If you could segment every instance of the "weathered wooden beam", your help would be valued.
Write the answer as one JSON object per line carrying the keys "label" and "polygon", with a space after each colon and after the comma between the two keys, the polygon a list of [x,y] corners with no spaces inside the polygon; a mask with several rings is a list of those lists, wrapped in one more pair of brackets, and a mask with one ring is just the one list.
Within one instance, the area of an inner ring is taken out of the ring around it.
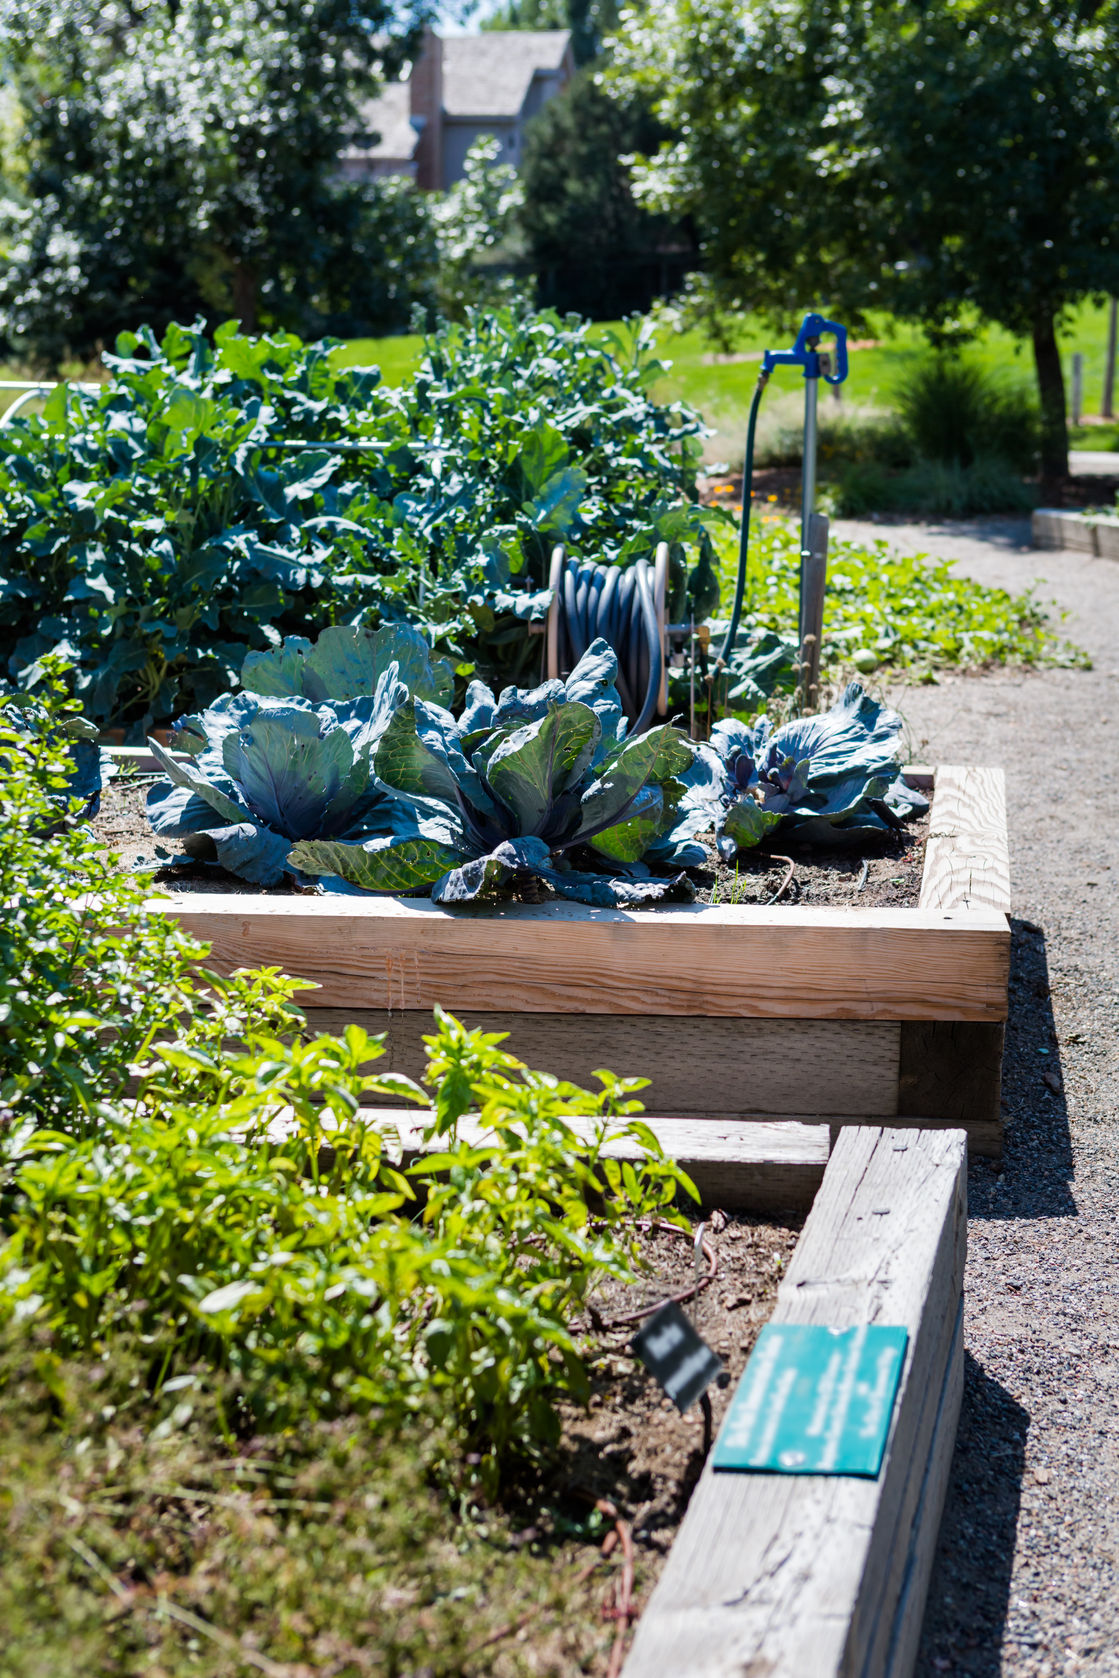
{"label": "weathered wooden beam", "polygon": [[595,910],[571,903],[510,904],[479,914],[451,914],[425,900],[261,896],[220,893],[151,899],[149,912],[175,914],[188,931],[211,945],[213,964],[221,970],[272,965],[320,986],[314,1001],[324,1006],[400,1010],[462,1005],[464,997],[485,1011],[591,1014],[647,1014],[883,1020],[928,1018],[996,1021],[1005,1018],[1010,940],[1005,916],[988,910],[876,909],[691,905],[647,911]]}
{"label": "weathered wooden beam", "polygon": [[1002,1135],[1001,1086],[1005,1027],[1001,1024],[982,1024],[960,1021],[906,1022],[901,1026],[898,1107],[908,1118],[930,1123],[958,1124],[968,1130],[972,1150],[995,1158],[1000,1156]]}
{"label": "weathered wooden beam", "polygon": [[[665,1152],[691,1176],[704,1207],[769,1215],[784,1212],[804,1213],[812,1205],[824,1176],[830,1150],[827,1128],[785,1122],[726,1124],[642,1114],[641,1119],[652,1130]],[[367,1108],[361,1113],[378,1127],[398,1136],[405,1160],[415,1159],[425,1150],[422,1127],[431,1114],[423,1109]],[[606,1145],[603,1152],[615,1158],[637,1162],[645,1153],[636,1143],[620,1138]],[[459,1137],[472,1144],[483,1141],[487,1133],[479,1120],[468,1116],[460,1122]],[[566,1121],[580,1136],[593,1135],[594,1120],[573,1118]],[[439,1138],[431,1146],[444,1147]]]}
{"label": "weathered wooden beam", "polygon": [[1001,769],[957,766],[943,766],[937,769],[919,903],[922,910],[989,910],[1008,915],[1011,908],[1010,875],[1004,773]]}
{"label": "weathered wooden beam", "polygon": [[[892,1021],[769,1020],[660,1015],[502,1013],[455,1010],[456,1017],[467,1027],[508,1034],[504,1047],[526,1063],[588,1088],[598,1087],[593,1076],[599,1069],[650,1079],[640,1098],[653,1113],[776,1118],[812,1113],[870,1119],[891,1117],[897,1110],[901,1026]],[[420,1080],[426,1067],[423,1038],[434,1030],[431,1014],[305,1007],[309,1031],[336,1033],[351,1022],[385,1037],[385,1056],[374,1066]]]}
{"label": "weathered wooden beam", "polygon": [[965,1148],[962,1132],[865,1128],[843,1131],[778,1295],[773,1321],[847,1327],[869,1323],[904,1325],[909,1331],[908,1349],[882,1468],[876,1480],[818,1476],[703,1472],[659,1582],[638,1626],[623,1678],[877,1678],[905,1678],[911,1667],[952,1453],[961,1388],[962,1344],[960,1325],[966,1238]]}

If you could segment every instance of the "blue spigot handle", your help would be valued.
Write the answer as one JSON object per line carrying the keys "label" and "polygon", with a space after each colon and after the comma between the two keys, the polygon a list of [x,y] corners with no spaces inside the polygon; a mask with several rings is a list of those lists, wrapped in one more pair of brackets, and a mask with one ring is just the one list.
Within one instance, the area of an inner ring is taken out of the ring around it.
{"label": "blue spigot handle", "polygon": [[[804,319],[792,349],[780,351],[766,350],[763,359],[763,370],[767,375],[778,365],[803,366],[805,378],[824,378],[830,385],[840,385],[848,376],[847,328],[816,313],[810,313]],[[819,338],[826,333],[834,334],[836,342],[834,371],[825,373],[820,368]]]}

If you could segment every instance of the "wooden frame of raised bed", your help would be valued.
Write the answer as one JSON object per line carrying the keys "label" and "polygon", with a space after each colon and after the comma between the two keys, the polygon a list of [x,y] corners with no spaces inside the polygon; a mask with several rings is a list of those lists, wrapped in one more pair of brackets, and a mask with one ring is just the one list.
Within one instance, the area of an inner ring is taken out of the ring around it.
{"label": "wooden frame of raised bed", "polygon": [[202,893],[152,899],[151,909],[176,915],[190,932],[210,944],[215,969],[276,965],[321,987],[306,998],[309,1027],[331,1031],[352,1020],[387,1036],[386,1069],[418,1075],[432,1006],[441,1003],[470,1025],[509,1032],[509,1048],[528,1063],[585,1084],[599,1066],[651,1079],[643,1098],[650,1113],[688,1120],[791,1120],[836,1128],[854,1123],[947,1124],[964,1128],[974,1151],[996,1157],[1001,1150],[1000,1079],[1009,964],[1009,867],[1002,771],[944,767],[906,772],[915,784],[935,785],[919,907],[886,909],[694,905],[638,911],[599,910],[564,902],[449,913],[426,900]]}
{"label": "wooden frame of raised bed", "polygon": [[966,1251],[966,1149],[961,1131],[851,1128],[840,1136],[783,1281],[771,1321],[848,1328],[874,1323],[904,1326],[910,1336],[882,1465],[877,1478],[767,1473],[717,1473],[708,1460],[659,1580],[638,1624],[622,1678],[907,1678],[913,1669],[954,1445],[963,1387],[962,1289]]}

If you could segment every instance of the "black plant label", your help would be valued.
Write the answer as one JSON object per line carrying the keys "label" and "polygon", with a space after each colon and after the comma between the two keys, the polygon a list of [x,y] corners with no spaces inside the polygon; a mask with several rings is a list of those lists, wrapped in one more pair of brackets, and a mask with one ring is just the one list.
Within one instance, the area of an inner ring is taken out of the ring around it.
{"label": "black plant label", "polygon": [[666,1301],[644,1324],[634,1338],[631,1349],[659,1383],[666,1395],[682,1413],[694,1404],[723,1370],[723,1363],[698,1332],[677,1303]]}

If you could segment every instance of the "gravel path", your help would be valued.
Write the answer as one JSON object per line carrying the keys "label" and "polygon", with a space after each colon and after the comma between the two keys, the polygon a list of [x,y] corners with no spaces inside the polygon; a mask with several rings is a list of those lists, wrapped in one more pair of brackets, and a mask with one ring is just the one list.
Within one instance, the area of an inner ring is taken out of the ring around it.
{"label": "gravel path", "polygon": [[835,521],[836,534],[886,536],[902,548],[959,557],[960,568],[985,582],[1020,588],[1036,579],[1069,615],[1064,627],[1095,659],[1094,670],[956,678],[891,694],[910,722],[913,752],[925,760],[1003,764],[1007,770],[1015,919],[1004,1100],[1007,1129],[1004,1167],[972,1166],[966,1310],[967,1373],[963,1415],[918,1666],[919,1678],[1119,1674],[1119,1041],[1119,565],[1077,554],[1029,551],[1024,521],[995,519],[927,527]]}

